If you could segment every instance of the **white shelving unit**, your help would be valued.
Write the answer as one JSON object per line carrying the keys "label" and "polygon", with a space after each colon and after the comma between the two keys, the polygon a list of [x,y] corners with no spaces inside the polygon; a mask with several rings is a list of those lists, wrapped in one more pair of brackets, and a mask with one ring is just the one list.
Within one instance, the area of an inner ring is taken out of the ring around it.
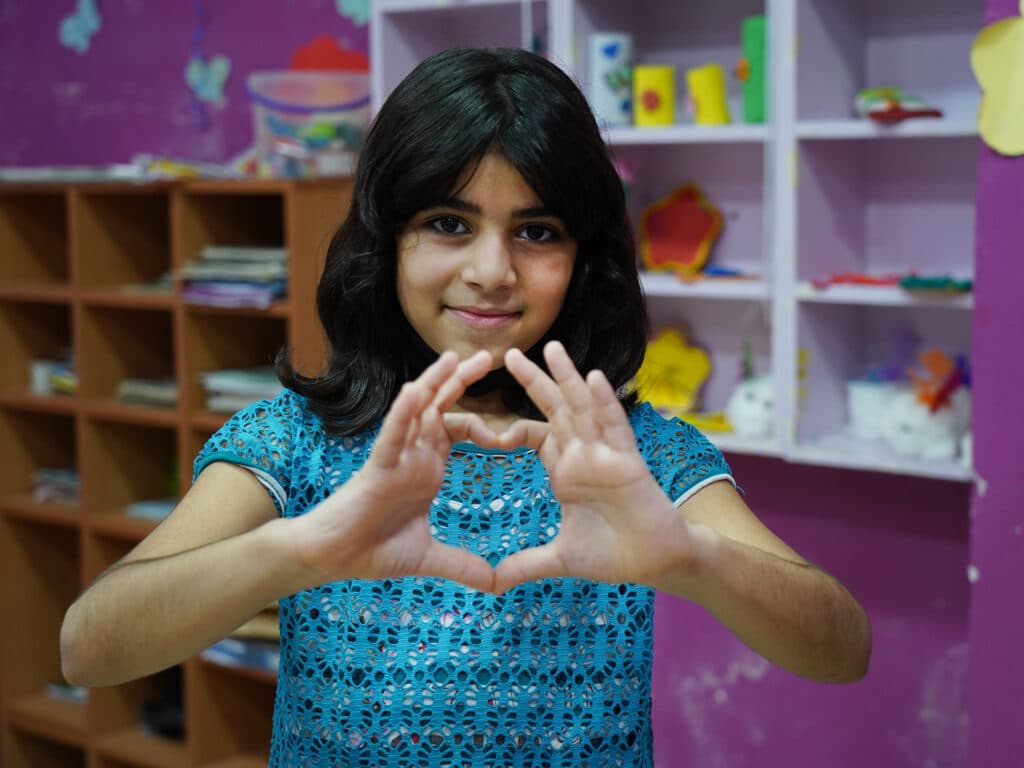
{"label": "white shelving unit", "polygon": [[[893,287],[841,284],[815,287],[833,275],[852,272],[880,275],[910,272],[972,278],[974,269],[974,193],[977,144],[975,117],[980,95],[969,66],[969,47],[983,20],[983,0],[751,0],[682,3],[654,0],[447,0],[375,0],[371,47],[374,104],[378,106],[398,81],[424,56],[454,45],[518,45],[540,39],[547,55],[587,89],[587,37],[596,31],[625,30],[633,35],[635,63],[671,64],[677,68],[677,125],[661,128],[612,127],[604,134],[618,160],[633,170],[630,210],[637,222],[642,209],[688,181],[695,181],[724,214],[725,228],[712,256],[715,264],[743,270],[751,279],[685,282],[667,274],[643,274],[654,328],[683,327],[692,341],[711,351],[714,371],[704,390],[704,410],[724,407],[748,345],[758,374],[773,376],[777,430],[769,439],[748,442],[733,435],[709,435],[726,452],[779,456],[792,461],[959,480],[972,478],[969,466],[909,461],[890,455],[882,445],[854,440],[846,432],[845,382],[881,361],[897,334],[914,332],[922,349],[937,345],[952,354],[969,352],[972,296],[920,294]],[[730,71],[741,57],[740,24],[745,17],[761,13],[769,17],[769,122],[765,125],[742,124],[738,81],[729,82],[730,126],[694,126],[686,111],[684,69],[715,61]],[[883,127],[854,116],[854,99],[859,89],[894,85],[943,109],[944,116]]]}

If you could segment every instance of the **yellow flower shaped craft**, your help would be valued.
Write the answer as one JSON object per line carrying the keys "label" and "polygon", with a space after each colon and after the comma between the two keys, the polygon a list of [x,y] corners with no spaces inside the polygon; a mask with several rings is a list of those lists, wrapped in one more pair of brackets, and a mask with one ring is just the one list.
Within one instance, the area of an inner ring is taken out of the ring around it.
{"label": "yellow flower shaped craft", "polygon": [[[1024,155],[1024,61],[1024,18],[1014,17],[994,23],[984,28],[975,39],[971,54],[971,63],[975,76],[983,91],[978,117],[978,129],[984,141],[993,149],[1005,155]],[[1021,0],[1021,16],[1024,17],[1024,0]]]}
{"label": "yellow flower shaped craft", "polygon": [[663,331],[647,344],[645,359],[636,377],[639,397],[657,409],[677,413],[691,412],[697,405],[700,391],[710,372],[710,360],[708,354],[702,349],[690,346],[684,336],[677,331],[669,329]]}

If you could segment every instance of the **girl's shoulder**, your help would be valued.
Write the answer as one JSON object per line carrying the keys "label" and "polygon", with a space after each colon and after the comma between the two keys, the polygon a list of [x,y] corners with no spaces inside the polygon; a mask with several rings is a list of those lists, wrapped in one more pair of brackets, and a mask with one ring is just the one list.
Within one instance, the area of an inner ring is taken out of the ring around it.
{"label": "girl's shoulder", "polygon": [[[732,475],[728,465],[720,451],[697,427],[678,417],[661,415],[649,402],[639,402],[629,411],[629,418],[636,438],[638,450],[653,471],[660,467],[662,472],[667,472],[672,468],[684,467],[688,473],[697,476]],[[692,482],[692,477],[685,484]]]}

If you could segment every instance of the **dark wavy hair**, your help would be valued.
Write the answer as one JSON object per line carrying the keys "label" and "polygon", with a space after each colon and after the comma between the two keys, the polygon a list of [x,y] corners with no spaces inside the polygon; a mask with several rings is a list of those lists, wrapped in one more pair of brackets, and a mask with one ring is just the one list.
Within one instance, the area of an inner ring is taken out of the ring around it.
{"label": "dark wavy hair", "polygon": [[[350,211],[331,241],[317,293],[317,311],[328,341],[327,369],[318,376],[304,377],[292,366],[287,348],[277,356],[277,373],[283,385],[304,396],[332,434],[353,435],[374,425],[387,411],[403,383],[418,376],[436,356],[408,324],[397,297],[397,241],[405,225],[416,213],[441,203],[456,191],[461,177],[487,153],[498,152],[511,163],[577,242],[577,255],[564,303],[551,329],[526,355],[543,366],[540,349],[550,338],[562,341],[579,370],[601,369],[616,388],[625,407],[635,405],[635,393],[627,386],[642,363],[649,322],[637,272],[635,242],[620,180],[584,95],[564,72],[544,58],[521,49],[456,49],[443,51],[422,61],[391,93],[373,122],[359,156]],[[523,390],[503,368],[476,384],[475,391],[499,390],[505,406],[518,415],[536,418],[540,415]]]}

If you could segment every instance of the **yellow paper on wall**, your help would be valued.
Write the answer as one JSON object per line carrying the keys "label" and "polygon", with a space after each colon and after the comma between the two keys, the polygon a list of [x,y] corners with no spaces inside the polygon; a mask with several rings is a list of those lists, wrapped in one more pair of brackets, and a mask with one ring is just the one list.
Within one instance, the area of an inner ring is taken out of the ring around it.
{"label": "yellow paper on wall", "polygon": [[[978,129],[983,139],[992,149],[1005,155],[1024,155],[1024,18],[1016,17],[997,22],[986,27],[976,36],[971,53],[971,66],[983,93],[978,115]],[[1024,0],[1021,0],[1021,16],[1024,17]]]}

